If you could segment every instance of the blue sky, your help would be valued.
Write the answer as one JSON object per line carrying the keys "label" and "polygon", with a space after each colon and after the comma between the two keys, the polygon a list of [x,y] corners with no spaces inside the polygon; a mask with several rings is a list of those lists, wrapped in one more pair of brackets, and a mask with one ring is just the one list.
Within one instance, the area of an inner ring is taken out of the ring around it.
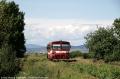
{"label": "blue sky", "polygon": [[107,20],[116,18],[120,16],[120,0],[35,0],[37,1],[31,0],[13,0],[17,3],[18,3],[21,9],[22,10],[26,13],[26,17],[29,18],[42,18],[59,19],[79,19],[100,20],[105,19]]}
{"label": "blue sky", "polygon": [[19,4],[21,11],[25,12],[25,24],[26,22],[25,31],[26,42],[27,44],[31,44],[46,45],[49,41],[60,40],[65,40],[70,41],[72,45],[80,45],[85,43],[85,41],[84,36],[88,33],[93,31],[97,29],[96,23],[97,25],[98,23],[99,27],[107,27],[107,25],[111,25],[114,19],[120,17],[120,0],[13,0],[18,4]]}

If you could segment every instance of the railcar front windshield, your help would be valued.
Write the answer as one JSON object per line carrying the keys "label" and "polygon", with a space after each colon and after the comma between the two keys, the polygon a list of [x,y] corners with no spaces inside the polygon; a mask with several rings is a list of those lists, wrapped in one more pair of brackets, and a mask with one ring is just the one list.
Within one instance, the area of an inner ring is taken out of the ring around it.
{"label": "railcar front windshield", "polygon": [[61,45],[59,44],[53,44],[53,50],[60,50],[61,49]]}
{"label": "railcar front windshield", "polygon": [[53,44],[53,50],[69,50],[70,49],[70,45],[68,44]]}

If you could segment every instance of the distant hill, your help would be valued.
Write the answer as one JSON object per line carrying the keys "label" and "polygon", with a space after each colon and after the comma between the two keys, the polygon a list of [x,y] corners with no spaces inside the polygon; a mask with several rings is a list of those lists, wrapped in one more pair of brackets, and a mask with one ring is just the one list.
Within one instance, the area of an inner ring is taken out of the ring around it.
{"label": "distant hill", "polygon": [[83,53],[87,53],[88,51],[88,49],[84,46],[86,45],[82,45],[78,46],[71,46],[71,51],[76,51],[77,50],[83,52]]}
{"label": "distant hill", "polygon": [[44,46],[40,46],[35,44],[28,44],[27,43],[26,48],[39,48]]}
{"label": "distant hill", "polygon": [[27,52],[38,52],[42,53],[45,52],[43,53],[47,52],[46,49],[46,47],[44,46],[42,46],[34,44],[27,44],[26,46]]}
{"label": "distant hill", "polygon": [[[47,51],[45,46],[42,46],[34,44],[27,44],[26,46],[27,52],[33,52],[46,53]],[[84,53],[88,52],[88,49],[84,46],[86,45],[82,45],[78,46],[71,46],[71,50],[69,51],[78,51],[76,50],[83,52]]]}
{"label": "distant hill", "polygon": [[84,46],[86,45],[82,45],[78,46],[71,46],[71,48],[77,48],[84,49],[88,49]]}

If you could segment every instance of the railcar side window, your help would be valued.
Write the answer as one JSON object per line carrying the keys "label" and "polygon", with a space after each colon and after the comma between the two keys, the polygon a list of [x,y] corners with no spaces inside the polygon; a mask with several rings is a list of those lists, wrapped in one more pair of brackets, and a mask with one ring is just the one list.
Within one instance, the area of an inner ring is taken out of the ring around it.
{"label": "railcar side window", "polygon": [[70,49],[70,45],[66,44],[62,44],[62,49],[70,50],[68,49]]}

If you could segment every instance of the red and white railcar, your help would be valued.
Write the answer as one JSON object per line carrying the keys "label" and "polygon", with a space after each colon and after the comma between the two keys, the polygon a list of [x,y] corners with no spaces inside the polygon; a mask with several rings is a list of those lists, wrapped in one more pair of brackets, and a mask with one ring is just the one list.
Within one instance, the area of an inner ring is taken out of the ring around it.
{"label": "red and white railcar", "polygon": [[70,42],[64,41],[55,41],[48,43],[47,48],[48,53],[47,54],[48,59],[52,59],[50,60],[55,59],[69,59],[69,53],[70,49],[71,45],[70,47]]}

